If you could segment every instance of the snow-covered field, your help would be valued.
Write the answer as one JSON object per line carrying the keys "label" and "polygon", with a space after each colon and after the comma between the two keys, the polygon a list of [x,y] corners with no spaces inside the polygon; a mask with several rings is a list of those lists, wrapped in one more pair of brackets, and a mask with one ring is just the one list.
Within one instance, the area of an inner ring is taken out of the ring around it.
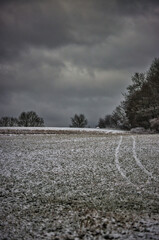
{"label": "snow-covered field", "polygon": [[122,130],[110,129],[89,128],[79,128],[63,127],[57,128],[59,127],[0,127],[0,135],[1,133],[10,134],[17,134],[24,133],[29,134],[27,133],[34,134],[59,134],[57,133],[70,134],[75,133],[77,134],[86,133],[95,134],[93,133],[100,134],[126,134],[127,132]]}
{"label": "snow-covered field", "polygon": [[15,134],[0,134],[0,177],[1,211],[0,216],[1,220],[0,239],[115,239],[159,239],[159,135],[139,135],[123,134],[123,132],[117,134],[108,134],[98,135],[95,131],[92,135],[88,130],[88,134]]}

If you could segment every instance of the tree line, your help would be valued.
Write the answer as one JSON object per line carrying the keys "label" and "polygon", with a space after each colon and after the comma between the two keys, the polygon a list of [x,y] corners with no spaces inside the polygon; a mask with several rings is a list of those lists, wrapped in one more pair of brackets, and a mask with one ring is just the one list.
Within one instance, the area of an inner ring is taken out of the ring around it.
{"label": "tree line", "polygon": [[142,127],[146,129],[153,128],[159,131],[159,123],[158,125],[159,119],[159,58],[155,58],[152,63],[150,67],[146,73],[135,73],[132,77],[132,84],[127,87],[127,91],[123,94],[124,100],[116,108],[113,112],[110,117],[110,125],[117,127],[117,128],[128,129],[139,127]]}
{"label": "tree line", "polygon": [[44,126],[44,122],[43,118],[39,117],[34,111],[30,111],[26,112],[22,112],[19,116],[18,118],[10,117],[2,117],[0,120],[0,126],[3,127],[18,127],[16,126],[23,127],[42,127]]}
{"label": "tree line", "polygon": [[[115,109],[111,114],[107,115],[103,118],[100,118],[97,125],[100,128],[117,128],[122,129],[129,130],[133,128],[140,127],[147,129],[151,128],[159,132],[159,58],[155,58],[152,63],[150,67],[146,73],[135,73],[132,77],[132,83],[127,87],[126,91],[123,95],[124,99]],[[76,114],[72,119],[72,125],[70,126],[77,127],[86,126],[88,122],[83,113],[81,116]],[[79,121],[81,122],[79,125]]]}

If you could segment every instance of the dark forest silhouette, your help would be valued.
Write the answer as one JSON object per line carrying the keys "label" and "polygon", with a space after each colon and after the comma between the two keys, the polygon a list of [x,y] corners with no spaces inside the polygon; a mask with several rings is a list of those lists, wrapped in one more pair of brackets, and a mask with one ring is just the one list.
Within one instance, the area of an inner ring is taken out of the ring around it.
{"label": "dark forest silhouette", "polygon": [[18,127],[16,126],[23,127],[42,127],[44,126],[44,122],[43,118],[39,117],[36,113],[37,112],[31,111],[27,111],[29,112],[22,112],[18,118],[10,117],[2,117],[0,120],[0,126],[5,127]]}
{"label": "dark forest silhouette", "polygon": [[149,69],[146,73],[135,73],[132,77],[132,84],[127,87],[127,93],[123,94],[125,99],[116,108],[111,115],[107,115],[103,118],[100,118],[98,124],[100,128],[112,127],[130,130],[131,128],[142,127],[146,129],[151,128],[159,132],[159,58],[155,58],[152,63]]}

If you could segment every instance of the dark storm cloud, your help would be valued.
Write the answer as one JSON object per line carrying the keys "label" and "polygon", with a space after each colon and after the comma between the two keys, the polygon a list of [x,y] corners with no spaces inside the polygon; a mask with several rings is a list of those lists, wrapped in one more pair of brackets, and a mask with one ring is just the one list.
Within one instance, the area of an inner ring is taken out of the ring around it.
{"label": "dark storm cloud", "polygon": [[58,0],[51,1],[38,1],[9,1],[0,8],[0,27],[1,43],[0,41],[1,49],[1,56],[5,55],[9,57],[15,54],[24,47],[27,47],[31,45],[38,46],[56,47],[67,44],[70,41],[68,25],[67,24],[68,20],[66,15]]}
{"label": "dark storm cloud", "polygon": [[124,18],[140,14],[144,16],[144,14],[154,11],[154,4],[157,5],[157,1],[117,1],[89,0],[85,1],[78,0],[72,1],[48,0],[44,1],[40,0],[30,1],[20,1],[16,0],[14,1],[1,1],[0,16],[0,54],[1,57],[7,56],[10,57],[18,52],[23,47],[27,47],[31,45],[36,46],[42,46],[56,48],[54,47],[63,46],[71,43],[82,44],[94,44],[95,42],[99,42],[105,38],[113,34],[123,30],[123,23],[126,19]]}
{"label": "dark storm cloud", "polygon": [[1,116],[6,115],[17,115],[24,110],[35,110],[44,117],[46,124],[54,126],[68,126],[72,115],[82,112],[88,116],[90,124],[95,125],[99,117],[111,112],[119,103],[121,99],[121,93],[131,81],[131,75],[136,71],[145,71],[159,51],[158,45],[159,33],[159,5],[158,1],[140,0],[129,1],[127,0],[115,1],[97,0],[36,0],[32,1],[18,0],[0,0],[0,102]]}

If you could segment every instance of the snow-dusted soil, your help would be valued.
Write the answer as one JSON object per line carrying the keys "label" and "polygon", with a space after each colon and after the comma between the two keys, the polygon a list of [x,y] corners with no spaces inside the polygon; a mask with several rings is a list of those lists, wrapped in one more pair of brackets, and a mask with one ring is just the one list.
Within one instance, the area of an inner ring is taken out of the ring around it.
{"label": "snow-dusted soil", "polygon": [[122,130],[110,129],[89,128],[77,128],[63,127],[57,128],[59,127],[0,127],[0,134],[85,134],[96,134],[128,134],[128,132]]}
{"label": "snow-dusted soil", "polygon": [[100,135],[95,132],[93,134],[89,132],[86,134],[40,134],[0,135],[0,186],[1,206],[0,219],[1,217],[0,239],[81,239],[159,239],[159,135],[142,135],[108,134]]}

